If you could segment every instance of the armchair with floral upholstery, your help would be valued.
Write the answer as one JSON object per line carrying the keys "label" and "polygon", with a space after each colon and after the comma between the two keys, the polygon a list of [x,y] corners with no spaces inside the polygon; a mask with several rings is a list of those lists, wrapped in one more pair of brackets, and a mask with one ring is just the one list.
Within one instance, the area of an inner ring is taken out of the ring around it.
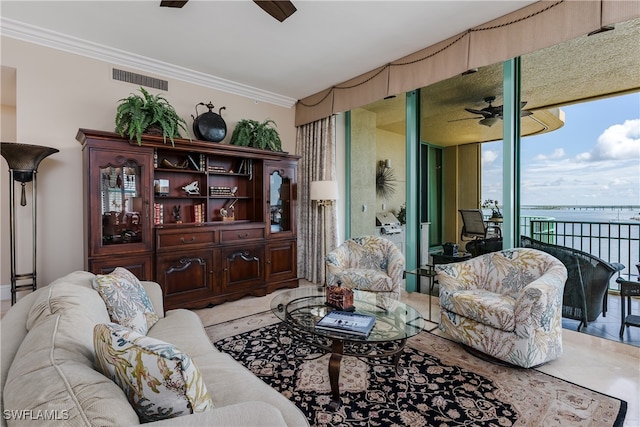
{"label": "armchair with floral upholstery", "polygon": [[327,285],[333,285],[340,281],[342,285],[350,288],[374,292],[393,299],[399,299],[403,283],[403,276],[405,261],[403,254],[395,244],[387,239],[375,236],[362,236],[347,240],[328,254],[326,258],[327,274]]}
{"label": "armchair with floral upholstery", "polygon": [[482,255],[463,262],[435,266],[440,289],[441,318],[439,328],[458,342],[507,363],[527,368],[539,365],[557,358],[562,354],[562,297],[567,274],[565,266],[556,258],[542,251],[526,248],[517,248]]}

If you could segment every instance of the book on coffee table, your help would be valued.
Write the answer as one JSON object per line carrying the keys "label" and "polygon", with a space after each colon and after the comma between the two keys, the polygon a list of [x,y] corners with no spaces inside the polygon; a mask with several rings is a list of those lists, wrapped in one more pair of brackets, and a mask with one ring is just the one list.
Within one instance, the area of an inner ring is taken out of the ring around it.
{"label": "book on coffee table", "polygon": [[364,337],[368,336],[375,324],[376,319],[375,316],[343,311],[331,311],[315,324],[317,329],[336,332],[358,335]]}

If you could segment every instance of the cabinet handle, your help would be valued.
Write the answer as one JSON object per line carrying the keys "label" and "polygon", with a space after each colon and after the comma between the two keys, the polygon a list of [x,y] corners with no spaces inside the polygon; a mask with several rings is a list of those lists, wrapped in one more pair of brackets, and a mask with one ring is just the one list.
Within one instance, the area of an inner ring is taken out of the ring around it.
{"label": "cabinet handle", "polygon": [[181,237],[180,239],[181,243],[189,243],[194,242],[196,241],[196,237],[194,236],[193,235],[189,241],[186,241],[184,237]]}
{"label": "cabinet handle", "polygon": [[249,233],[243,233],[245,234],[238,233],[238,238],[247,238],[249,237]]}

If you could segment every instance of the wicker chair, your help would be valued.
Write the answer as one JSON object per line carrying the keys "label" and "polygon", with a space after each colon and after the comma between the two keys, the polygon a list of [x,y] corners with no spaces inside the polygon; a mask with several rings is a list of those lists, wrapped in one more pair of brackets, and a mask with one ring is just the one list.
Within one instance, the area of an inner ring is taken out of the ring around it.
{"label": "wicker chair", "polygon": [[560,260],[567,267],[568,277],[564,290],[562,312],[563,317],[580,321],[576,330],[580,331],[582,327],[597,319],[600,314],[606,315],[607,305],[607,293],[610,280],[615,273],[625,269],[624,265],[617,263],[609,263],[593,255],[579,250],[547,243],[525,236],[521,236],[521,246],[540,250],[548,253]]}
{"label": "wicker chair", "polygon": [[376,292],[383,296],[394,299],[399,300],[403,286],[403,277],[405,261],[403,254],[397,246],[389,240],[381,237],[371,236],[363,236],[349,239],[328,254],[326,258],[327,274],[327,285],[334,285],[340,280],[343,286],[355,289]]}

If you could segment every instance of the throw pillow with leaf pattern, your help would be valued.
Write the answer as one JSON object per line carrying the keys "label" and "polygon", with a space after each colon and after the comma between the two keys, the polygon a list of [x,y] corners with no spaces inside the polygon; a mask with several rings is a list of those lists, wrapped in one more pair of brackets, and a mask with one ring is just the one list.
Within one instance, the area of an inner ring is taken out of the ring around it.
{"label": "throw pillow with leaf pattern", "polygon": [[142,422],[148,422],[171,418],[209,410],[214,406],[199,370],[189,355],[181,351],[173,345],[157,339],[143,335],[115,323],[97,324],[94,328],[94,345],[96,356],[96,363],[99,370],[121,387]]}
{"label": "throw pillow with leaf pattern", "polygon": [[93,288],[98,291],[106,305],[111,321],[134,330],[145,336],[149,329],[158,321],[158,317],[144,288],[136,276],[125,268],[117,267],[112,273],[103,275],[97,274],[93,281]]}

